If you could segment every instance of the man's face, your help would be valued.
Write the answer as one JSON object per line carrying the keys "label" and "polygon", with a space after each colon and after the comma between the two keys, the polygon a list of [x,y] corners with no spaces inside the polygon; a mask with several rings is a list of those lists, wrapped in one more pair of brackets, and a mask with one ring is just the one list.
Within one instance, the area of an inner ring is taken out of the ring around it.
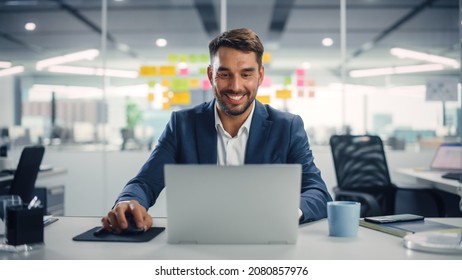
{"label": "man's face", "polygon": [[263,66],[259,70],[255,52],[244,52],[230,48],[224,47],[220,47],[216,55],[212,59],[212,65],[208,67],[208,76],[213,88],[219,107],[217,108],[229,116],[238,116],[248,111],[257,94],[258,88],[262,81],[264,76],[264,70]]}

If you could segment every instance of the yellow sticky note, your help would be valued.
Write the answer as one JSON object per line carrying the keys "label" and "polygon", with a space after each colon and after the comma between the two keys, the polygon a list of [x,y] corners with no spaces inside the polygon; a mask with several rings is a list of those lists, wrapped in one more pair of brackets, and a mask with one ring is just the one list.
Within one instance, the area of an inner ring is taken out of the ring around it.
{"label": "yellow sticky note", "polygon": [[191,95],[189,91],[186,91],[182,92],[175,92],[174,91],[173,96],[170,100],[171,105],[172,104],[179,105],[187,105],[191,103]]}
{"label": "yellow sticky note", "polygon": [[262,62],[265,64],[269,64],[271,61],[272,57],[271,53],[267,52],[264,52],[262,58]]}
{"label": "yellow sticky note", "polygon": [[147,98],[150,103],[152,103],[154,100],[154,93],[148,93]]}
{"label": "yellow sticky note", "polygon": [[197,79],[191,79],[190,78],[189,83],[190,88],[199,88],[199,80]]}
{"label": "yellow sticky note", "polygon": [[161,83],[162,86],[169,88],[171,84],[170,81],[171,80],[162,80]]}
{"label": "yellow sticky note", "polygon": [[160,66],[159,73],[159,75],[166,76],[174,76],[176,73],[176,67],[174,66]]}
{"label": "yellow sticky note", "polygon": [[151,76],[158,75],[158,70],[156,66],[141,66],[139,70],[139,76]]}
{"label": "yellow sticky note", "polygon": [[162,109],[164,110],[168,110],[172,107],[171,106],[170,102],[164,102],[162,106]]}
{"label": "yellow sticky note", "polygon": [[276,93],[276,97],[282,99],[290,99],[291,97],[291,91],[289,90],[277,90]]}
{"label": "yellow sticky note", "polygon": [[270,102],[270,96],[268,95],[258,95],[257,94],[256,99],[259,101],[264,104],[269,104]]}

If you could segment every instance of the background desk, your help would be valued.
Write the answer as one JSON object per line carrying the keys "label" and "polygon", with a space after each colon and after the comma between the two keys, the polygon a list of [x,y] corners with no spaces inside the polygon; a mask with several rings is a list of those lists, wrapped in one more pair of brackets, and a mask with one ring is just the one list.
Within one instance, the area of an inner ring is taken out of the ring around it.
{"label": "background desk", "polygon": [[[37,180],[66,174],[67,172],[68,171],[64,168],[54,168],[50,170],[41,171],[38,173]],[[0,187],[4,187],[9,185],[13,181],[14,175],[9,175],[5,176],[1,176],[0,179]]]}
{"label": "background desk", "polygon": [[[72,241],[73,237],[100,224],[100,218],[66,217],[60,217],[58,221],[45,228],[45,244],[43,248],[23,254],[0,252],[0,259],[50,259],[54,260],[69,259],[77,260],[86,259],[92,260],[103,259],[158,259],[167,260],[182,259],[201,260],[205,259],[216,260],[233,260],[237,259],[262,260],[284,260],[296,259],[329,260],[358,259],[362,260],[425,259],[462,259],[462,255],[428,253],[409,250],[403,247],[401,238],[366,228],[360,227],[357,238],[337,238],[328,236],[328,225],[326,219],[312,223],[300,226],[298,243],[293,245],[172,245],[167,243],[167,232],[165,231],[149,242],[145,243],[78,242]],[[437,219],[430,219],[462,227],[462,218],[441,218]],[[166,218],[154,218],[154,225],[166,226]]]}
{"label": "background desk", "polygon": [[[36,185],[34,194],[41,200],[42,204],[46,208],[47,214],[52,215],[64,215],[64,200],[65,186],[63,180],[59,176],[67,174],[67,169],[63,168],[54,168],[50,170],[42,171],[38,173]],[[0,177],[0,195],[8,194],[8,187],[11,183],[14,177],[13,175],[9,175]],[[55,177],[58,177],[57,181]]]}
{"label": "background desk", "polygon": [[459,208],[462,212],[462,183],[458,182],[457,180],[447,179],[441,177],[445,172],[432,171],[428,170],[424,170],[409,168],[396,169],[397,173],[415,178],[417,182],[427,185],[429,185],[434,188],[450,193],[458,195],[460,198],[459,204]]}

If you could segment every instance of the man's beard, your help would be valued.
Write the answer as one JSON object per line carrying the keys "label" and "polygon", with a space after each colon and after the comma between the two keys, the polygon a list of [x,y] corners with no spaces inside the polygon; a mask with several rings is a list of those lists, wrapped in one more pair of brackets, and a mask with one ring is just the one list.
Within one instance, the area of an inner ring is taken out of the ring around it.
{"label": "man's beard", "polygon": [[[217,101],[220,107],[223,111],[226,114],[232,116],[238,116],[242,114],[247,111],[247,110],[252,104],[255,99],[256,98],[249,99],[247,103],[245,105],[244,103],[244,108],[242,110],[236,111],[233,110],[227,106],[226,102],[223,101],[223,98],[217,98]],[[223,92],[219,95],[222,96],[227,95],[227,93],[235,93],[233,92],[232,92],[227,91]],[[250,93],[246,92],[243,94],[246,96],[250,96]]]}

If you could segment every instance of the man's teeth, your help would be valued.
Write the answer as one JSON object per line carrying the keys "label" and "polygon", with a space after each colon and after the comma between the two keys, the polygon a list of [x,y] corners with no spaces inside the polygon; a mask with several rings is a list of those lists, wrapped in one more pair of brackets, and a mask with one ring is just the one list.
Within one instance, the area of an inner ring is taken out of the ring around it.
{"label": "man's teeth", "polygon": [[235,100],[239,100],[243,97],[240,95],[234,95],[236,96],[232,95],[229,95],[229,98]]}

